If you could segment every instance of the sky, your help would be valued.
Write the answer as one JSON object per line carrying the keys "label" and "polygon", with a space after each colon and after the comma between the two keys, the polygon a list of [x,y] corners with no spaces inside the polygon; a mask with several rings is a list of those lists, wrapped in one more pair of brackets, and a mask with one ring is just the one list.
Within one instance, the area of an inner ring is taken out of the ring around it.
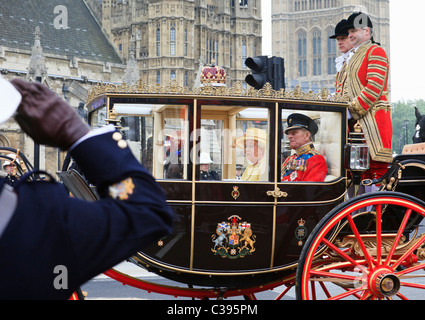
{"label": "sky", "polygon": [[[425,42],[422,36],[421,22],[425,21],[425,0],[390,0],[390,65],[391,87],[391,98],[392,102],[413,100],[420,99],[425,99]],[[263,55],[272,55],[270,33],[271,23],[271,0],[262,0],[263,30]],[[374,39],[379,42],[379,35]]]}

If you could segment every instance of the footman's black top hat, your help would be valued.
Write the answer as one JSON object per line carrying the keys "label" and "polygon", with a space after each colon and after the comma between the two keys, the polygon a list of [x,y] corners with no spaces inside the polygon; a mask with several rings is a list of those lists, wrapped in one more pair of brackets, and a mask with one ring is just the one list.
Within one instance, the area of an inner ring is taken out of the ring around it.
{"label": "footman's black top hat", "polygon": [[342,28],[347,31],[352,28],[359,29],[365,27],[367,27],[372,28],[373,26],[372,22],[368,15],[364,13],[360,12],[355,12],[349,16],[347,20],[347,24]]}
{"label": "footman's black top hat", "polygon": [[348,29],[345,29],[345,25],[346,26],[348,21],[345,19],[343,19],[336,25],[335,30],[335,34],[329,37],[330,39],[334,39],[338,37],[339,36],[348,36]]}
{"label": "footman's black top hat", "polygon": [[289,115],[287,119],[287,123],[288,127],[285,131],[285,135],[286,133],[287,135],[289,130],[303,128],[309,131],[312,135],[313,136],[317,133],[318,129],[318,127],[314,120],[305,115],[296,113],[292,113],[294,114]]}

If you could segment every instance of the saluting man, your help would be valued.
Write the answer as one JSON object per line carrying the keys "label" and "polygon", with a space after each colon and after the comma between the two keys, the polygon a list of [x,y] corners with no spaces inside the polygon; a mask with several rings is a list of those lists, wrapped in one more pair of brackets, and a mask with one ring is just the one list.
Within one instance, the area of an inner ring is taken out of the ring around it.
{"label": "saluting man", "polygon": [[19,181],[19,178],[17,174],[17,168],[16,163],[19,161],[16,155],[17,154],[8,154],[7,157],[8,159],[4,161],[3,165],[3,169],[6,171],[7,175],[8,183],[13,186],[13,185]]}
{"label": "saluting man", "polygon": [[287,158],[282,165],[282,172],[281,181],[306,181],[323,182],[327,173],[327,166],[325,158],[315,149],[311,139],[318,132],[318,127],[314,120],[303,114],[294,113],[287,117],[287,122],[288,126],[284,133],[288,135],[289,144],[291,149],[295,150],[295,153]]}
{"label": "saluting man", "polygon": [[[15,118],[23,130],[37,143],[68,150],[89,182],[96,186],[100,201],[91,202],[69,197],[63,185],[51,179],[29,182],[25,174],[14,187],[7,185],[5,179],[0,179],[0,275],[0,299],[68,299],[77,288],[90,279],[116,265],[154,241],[170,233],[172,224],[172,213],[167,205],[163,192],[149,172],[137,161],[119,132],[112,126],[103,127],[98,131],[90,131],[73,109],[55,93],[39,83],[29,83],[18,79],[12,80],[12,84],[0,77],[0,94],[2,102],[1,124],[16,112]],[[59,286],[55,285],[58,269],[66,272],[66,278],[62,279],[65,285]]]}

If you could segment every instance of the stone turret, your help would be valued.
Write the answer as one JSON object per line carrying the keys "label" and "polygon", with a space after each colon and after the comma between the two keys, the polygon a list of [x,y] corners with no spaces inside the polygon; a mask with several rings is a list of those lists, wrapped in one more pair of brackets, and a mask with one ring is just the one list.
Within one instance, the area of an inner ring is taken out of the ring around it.
{"label": "stone turret", "polygon": [[36,81],[43,82],[46,78],[47,74],[47,70],[45,58],[43,52],[41,45],[41,32],[39,27],[37,26],[34,33],[35,37],[34,44],[32,48],[32,52],[28,69],[27,80],[30,81]]}

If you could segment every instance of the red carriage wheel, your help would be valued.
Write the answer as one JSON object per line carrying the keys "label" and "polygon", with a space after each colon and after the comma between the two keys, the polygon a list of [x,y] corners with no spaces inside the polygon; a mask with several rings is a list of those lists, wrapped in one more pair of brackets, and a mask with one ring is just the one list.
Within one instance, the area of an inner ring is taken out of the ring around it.
{"label": "red carriage wheel", "polygon": [[420,222],[425,214],[425,203],[417,198],[397,192],[376,192],[360,196],[343,203],[327,214],[311,233],[301,253],[297,273],[297,299],[310,300],[328,299],[332,300],[347,299],[411,299],[417,296],[423,296],[425,289],[423,282],[425,263],[425,235],[419,235]]}

